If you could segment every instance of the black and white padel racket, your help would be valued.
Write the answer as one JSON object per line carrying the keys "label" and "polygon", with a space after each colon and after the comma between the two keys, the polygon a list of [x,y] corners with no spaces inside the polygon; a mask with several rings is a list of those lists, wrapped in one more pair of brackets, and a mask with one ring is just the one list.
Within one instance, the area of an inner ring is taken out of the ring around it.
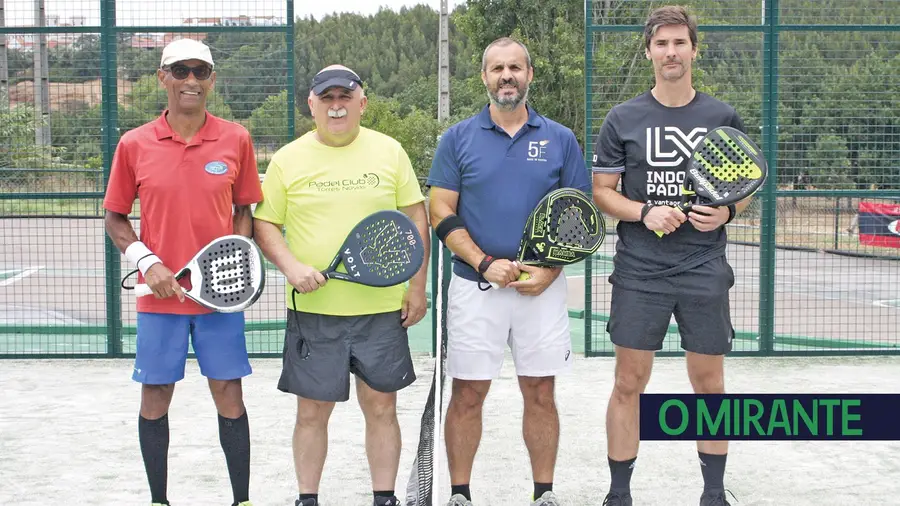
{"label": "black and white padel racket", "polygon": [[[175,273],[175,279],[179,280],[189,275],[191,288],[184,290],[185,296],[206,308],[221,313],[239,312],[249,307],[257,301],[263,290],[265,283],[265,269],[262,257],[256,244],[248,238],[240,235],[229,235],[215,239],[199,251],[185,266]],[[148,284],[137,284],[134,288],[137,297],[145,296],[153,293]]]}
{"label": "black and white padel racket", "polygon": [[[422,238],[416,226],[411,219],[398,210],[383,210],[372,214],[360,221],[349,233],[340,249],[330,264],[322,273],[328,279],[335,279],[352,282],[374,287],[385,287],[400,284],[410,279],[419,271],[424,261],[424,246]],[[337,270],[343,264],[344,271]]]}

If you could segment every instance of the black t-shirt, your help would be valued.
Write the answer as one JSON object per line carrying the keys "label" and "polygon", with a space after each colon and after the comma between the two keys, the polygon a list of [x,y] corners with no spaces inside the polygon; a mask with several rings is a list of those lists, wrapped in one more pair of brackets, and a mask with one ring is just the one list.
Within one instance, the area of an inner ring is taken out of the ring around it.
{"label": "black t-shirt", "polygon": [[[593,173],[621,174],[621,193],[631,201],[673,206],[680,202],[682,186],[691,151],[708,131],[719,126],[730,126],[744,132],[744,124],[733,107],[699,91],[690,103],[681,107],[668,107],[661,104],[648,92],[613,107],[609,112],[596,139],[593,161]],[[668,292],[683,291],[682,287],[696,285],[685,277],[694,272],[709,281],[711,275],[719,281],[708,288],[727,290],[733,283],[733,274],[724,259],[727,237],[724,227],[710,232],[699,232],[687,220],[673,233],[659,237],[642,223],[619,221],[617,228],[618,239],[611,282],[631,289]]]}

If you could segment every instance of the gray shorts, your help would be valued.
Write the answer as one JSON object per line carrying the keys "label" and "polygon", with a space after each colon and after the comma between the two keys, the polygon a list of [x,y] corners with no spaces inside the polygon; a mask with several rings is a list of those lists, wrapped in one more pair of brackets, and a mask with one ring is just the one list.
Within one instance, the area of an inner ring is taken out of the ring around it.
{"label": "gray shorts", "polygon": [[351,372],[376,391],[388,393],[397,391],[411,384],[416,378],[408,343],[407,329],[402,326],[400,311],[360,316],[335,316],[300,312],[288,309],[283,355],[283,369],[278,385],[279,390],[313,400],[333,402],[343,402],[349,399]]}
{"label": "gray shorts", "polygon": [[612,289],[610,315],[607,330],[613,343],[624,348],[655,351],[661,350],[673,314],[680,333],[682,350],[709,355],[723,355],[731,351],[734,332],[730,318],[729,295],[727,291],[716,295],[691,296],[630,290],[614,285]]}

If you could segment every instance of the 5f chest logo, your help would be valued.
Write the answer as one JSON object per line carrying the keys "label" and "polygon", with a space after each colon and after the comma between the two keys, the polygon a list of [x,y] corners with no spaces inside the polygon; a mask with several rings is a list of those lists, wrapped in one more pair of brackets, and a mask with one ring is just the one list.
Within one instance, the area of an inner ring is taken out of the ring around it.
{"label": "5f chest logo", "polygon": [[527,161],[538,161],[545,162],[547,161],[546,156],[547,146],[550,141],[548,140],[543,140],[541,141],[530,141],[528,145]]}
{"label": "5f chest logo", "polygon": [[646,161],[652,167],[677,167],[690,157],[693,150],[699,143],[707,132],[707,128],[703,127],[695,128],[686,134],[677,127],[647,127],[646,132]]}

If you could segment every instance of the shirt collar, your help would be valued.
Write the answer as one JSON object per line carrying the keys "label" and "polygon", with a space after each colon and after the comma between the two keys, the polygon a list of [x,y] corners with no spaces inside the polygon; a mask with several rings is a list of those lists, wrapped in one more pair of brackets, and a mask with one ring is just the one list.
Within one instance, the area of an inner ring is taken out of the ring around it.
{"label": "shirt collar", "polygon": [[[496,127],[496,125],[491,118],[489,105],[486,105],[478,115],[478,122],[481,127],[485,129],[492,129]],[[541,125],[539,114],[526,103],[526,108],[528,112],[528,118],[526,122],[527,125],[534,128],[539,128]]]}
{"label": "shirt collar", "polygon": [[[207,111],[205,123],[195,137],[205,141],[218,140],[220,133],[218,118],[214,116]],[[175,133],[165,118],[169,111],[166,108],[154,123],[154,129],[158,140],[170,138],[174,138]]]}

